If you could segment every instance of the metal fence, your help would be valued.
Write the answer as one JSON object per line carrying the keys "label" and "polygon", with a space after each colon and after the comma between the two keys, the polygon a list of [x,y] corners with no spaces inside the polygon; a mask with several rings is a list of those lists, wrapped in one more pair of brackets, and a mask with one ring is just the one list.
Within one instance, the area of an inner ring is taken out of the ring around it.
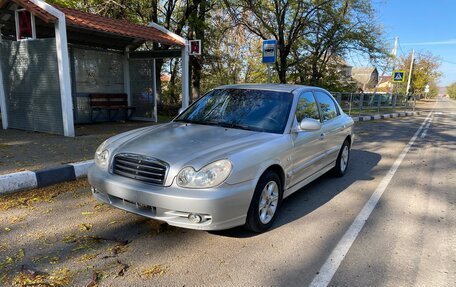
{"label": "metal fence", "polygon": [[332,94],[346,113],[350,115],[360,115],[358,116],[386,113],[391,113],[401,111],[415,111],[416,97],[413,95],[385,94],[352,93],[345,93],[333,92]]}

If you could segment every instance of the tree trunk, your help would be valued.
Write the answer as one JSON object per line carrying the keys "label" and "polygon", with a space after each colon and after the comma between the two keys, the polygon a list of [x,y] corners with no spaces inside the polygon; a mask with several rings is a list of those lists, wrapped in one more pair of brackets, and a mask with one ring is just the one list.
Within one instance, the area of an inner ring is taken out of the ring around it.
{"label": "tree trunk", "polygon": [[279,61],[278,65],[276,65],[280,83],[284,84],[287,83],[286,75],[287,71],[287,57],[281,52],[279,57]]}
{"label": "tree trunk", "polygon": [[[195,39],[201,40],[202,49],[202,53],[204,53],[205,31],[205,23],[207,4],[207,0],[195,0],[193,1],[195,8],[190,18],[195,20],[189,22],[190,28],[194,35]],[[192,57],[191,62],[191,79],[192,77],[191,86],[191,92],[192,90],[191,99],[192,101],[200,97],[202,69],[203,55],[200,56]]]}
{"label": "tree trunk", "polygon": [[156,59],[155,71],[156,83],[156,89],[157,93],[156,95],[157,103],[162,103],[162,89],[161,74],[163,63],[163,59]]}

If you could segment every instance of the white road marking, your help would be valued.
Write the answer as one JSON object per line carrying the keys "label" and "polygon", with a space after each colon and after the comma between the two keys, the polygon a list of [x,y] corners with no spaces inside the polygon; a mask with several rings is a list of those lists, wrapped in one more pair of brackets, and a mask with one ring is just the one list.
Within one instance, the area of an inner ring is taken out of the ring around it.
{"label": "white road marking", "polygon": [[432,123],[433,117],[433,115],[429,120],[425,127],[423,132],[422,133],[420,137],[423,138],[425,137],[427,133],[431,123]]}
{"label": "white road marking", "polygon": [[401,164],[404,158],[422,130],[425,125],[430,119],[432,113],[431,111],[405,147],[388,172],[382,180],[370,198],[366,203],[349,228],[345,233],[327,259],[309,286],[314,287],[327,287],[344,258],[375,207]]}

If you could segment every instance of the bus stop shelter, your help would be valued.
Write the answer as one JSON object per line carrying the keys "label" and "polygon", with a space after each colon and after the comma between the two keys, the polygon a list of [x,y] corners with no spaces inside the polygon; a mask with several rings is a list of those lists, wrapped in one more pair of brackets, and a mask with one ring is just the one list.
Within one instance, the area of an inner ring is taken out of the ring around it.
{"label": "bus stop shelter", "polygon": [[[135,107],[133,118],[144,120],[157,120],[156,86],[155,63],[156,58],[182,58],[182,107],[187,108],[189,101],[189,64],[188,41],[155,23],[151,23],[147,26],[135,24],[124,20],[113,19],[58,6],[53,6],[41,0],[0,0],[0,107],[3,129],[11,128],[60,134],[71,137],[75,136],[74,123],[93,122],[92,108],[94,95],[124,95],[129,107]],[[151,50],[137,49],[152,41],[169,49]],[[99,109],[97,119],[102,119],[109,110]]]}

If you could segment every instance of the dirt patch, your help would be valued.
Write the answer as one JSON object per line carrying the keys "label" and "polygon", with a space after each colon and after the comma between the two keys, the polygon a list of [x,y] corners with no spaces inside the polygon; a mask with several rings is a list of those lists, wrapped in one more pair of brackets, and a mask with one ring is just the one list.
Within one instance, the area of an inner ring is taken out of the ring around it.
{"label": "dirt patch", "polygon": [[[8,210],[12,208],[28,208],[33,209],[37,203],[44,202],[52,202],[55,197],[63,193],[68,192],[74,192],[82,188],[89,190],[89,185],[86,179],[82,179],[76,181],[54,185],[48,187],[19,192],[5,195],[0,197],[0,211],[4,211]],[[21,222],[23,219],[19,218],[16,219]]]}

